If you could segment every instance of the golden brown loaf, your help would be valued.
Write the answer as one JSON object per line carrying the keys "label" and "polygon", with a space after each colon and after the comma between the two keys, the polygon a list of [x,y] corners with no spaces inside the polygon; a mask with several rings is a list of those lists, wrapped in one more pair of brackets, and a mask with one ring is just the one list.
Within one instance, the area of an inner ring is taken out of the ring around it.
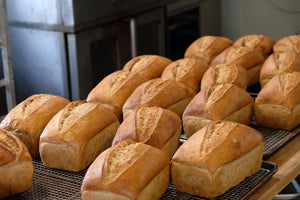
{"label": "golden brown loaf", "polygon": [[251,120],[253,113],[253,109],[254,101],[252,97],[244,90],[232,84],[226,84],[212,85],[199,92],[191,101],[186,108],[184,112],[182,117],[184,132],[188,138],[189,137],[206,125],[212,121],[223,120],[236,122],[244,124],[249,124]]}
{"label": "golden brown loaf", "polygon": [[87,102],[98,102],[112,110],[121,121],[122,117],[122,109],[123,105],[127,99],[135,89],[138,86],[147,80],[140,76],[136,73],[128,71],[123,71],[119,70],[109,75],[100,82],[89,94],[87,98]]}
{"label": "golden brown loaf", "polygon": [[122,141],[127,140],[144,143],[150,145],[159,149],[164,152],[171,158],[176,150],[177,150],[181,134],[182,126],[180,117],[176,114],[168,110],[157,107],[142,107],[132,112],[122,123],[118,129],[112,144],[113,145]]}
{"label": "golden brown loaf", "polygon": [[260,35],[254,34],[252,35],[246,35],[241,37],[235,41],[233,45],[236,46],[246,46],[254,49],[260,52],[265,56],[266,56],[272,52],[273,45],[275,44],[275,40],[274,40],[271,38],[264,35]]}
{"label": "golden brown loaf", "polygon": [[180,59],[172,63],[167,66],[162,74],[161,78],[164,80],[174,80],[180,82],[194,90],[195,92],[199,91],[199,88],[200,82],[204,73],[208,68],[208,65],[204,62],[202,60],[190,58],[183,58],[185,59]]}
{"label": "golden brown loaf", "polygon": [[142,55],[132,59],[125,64],[123,68],[124,71],[131,71],[137,73],[141,76],[147,80],[151,80],[152,79],[161,77],[161,75],[166,66],[172,62],[173,61],[169,59],[162,56],[154,55]]}
{"label": "golden brown loaf", "polygon": [[279,73],[287,72],[300,71],[300,54],[298,54],[292,51],[277,51],[279,52],[275,52],[268,57],[264,63],[260,72],[260,82],[261,88],[271,79],[276,75],[281,74]]}
{"label": "golden brown loaf", "polygon": [[53,117],[44,130],[40,138],[40,153],[43,164],[48,167],[72,171],[79,171],[85,168],[105,149],[111,146],[111,143],[119,126],[119,122],[117,118],[111,110],[97,103],[80,101],[76,101],[71,103]]}
{"label": "golden brown loaf", "polygon": [[237,123],[226,121],[217,121],[212,123],[211,123],[200,130],[180,146],[173,157],[171,164],[171,174],[173,182],[177,190],[202,197],[213,198],[224,193],[227,190],[243,181],[247,177],[258,171],[261,167],[264,149],[264,139],[261,133],[250,127]]}
{"label": "golden brown loaf", "polygon": [[159,200],[161,196],[166,190],[168,187],[170,175],[169,168],[169,160],[166,154],[154,147],[141,143],[137,143],[130,141],[123,141],[101,153],[89,168],[84,178],[82,185],[81,192],[83,200],[101,199],[120,200]]}
{"label": "golden brown loaf", "polygon": [[20,138],[27,147],[32,157],[35,158],[39,156],[39,141],[40,135],[47,124],[54,115],[66,106],[70,101],[62,97],[48,94],[37,94],[31,96],[13,108],[7,115],[0,124],[0,128],[2,128],[9,131],[15,135]]}
{"label": "golden brown loaf", "polygon": [[146,82],[136,88],[136,89],[129,98],[128,98],[123,107],[123,117],[124,119],[133,111],[141,107],[150,107],[155,106],[170,110],[181,116],[186,106],[196,93],[194,91],[183,84],[172,80],[162,80],[161,78],[157,78]]}
{"label": "golden brown loaf", "polygon": [[210,64],[213,59],[224,50],[233,44],[233,43],[234,42],[227,38],[218,36],[203,36],[193,42],[186,50],[184,57],[187,58],[195,58],[200,59],[207,63],[208,64]]}
{"label": "golden brown loaf", "polygon": [[255,117],[258,125],[271,128],[278,129],[290,130],[297,126],[300,122],[300,72],[293,72],[291,73],[282,73],[278,75],[273,77],[261,90],[258,95],[255,101]]}
{"label": "golden brown loaf", "polygon": [[0,129],[0,199],[19,193],[29,190],[32,186],[33,174],[33,166],[32,159],[30,155],[26,146],[22,142],[19,138],[8,132],[4,130]]}
{"label": "golden brown loaf", "polygon": [[211,67],[205,72],[202,78],[201,83],[201,90],[208,87],[209,85],[230,83],[236,85],[241,88],[246,90],[248,86],[248,75],[247,70],[242,67],[238,65],[233,64],[229,64],[221,63],[223,64],[218,64]]}
{"label": "golden brown loaf", "polygon": [[276,42],[273,48],[274,53],[275,52],[282,51],[294,51],[294,52],[299,54],[300,52],[300,35],[292,35],[283,38]]}
{"label": "golden brown loaf", "polygon": [[243,67],[247,70],[248,74],[248,78],[249,82],[248,85],[253,85],[259,81],[259,76],[260,70],[265,59],[263,54],[253,48],[246,46],[231,46],[225,50],[215,58],[212,62],[210,66],[211,66],[222,63],[231,64],[235,64],[239,65]]}

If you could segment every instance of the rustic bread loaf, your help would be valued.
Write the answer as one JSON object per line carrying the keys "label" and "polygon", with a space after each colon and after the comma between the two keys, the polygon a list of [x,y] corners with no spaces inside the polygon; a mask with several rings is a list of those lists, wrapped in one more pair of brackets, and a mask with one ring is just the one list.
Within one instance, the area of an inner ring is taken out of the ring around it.
{"label": "rustic bread loaf", "polygon": [[163,80],[167,80],[167,79],[176,81],[180,82],[194,90],[195,92],[199,91],[199,86],[203,75],[208,68],[208,65],[204,62],[202,60],[190,58],[183,58],[185,59],[180,59],[168,65],[163,72],[161,77]]}
{"label": "rustic bread loaf", "polygon": [[233,43],[234,42],[227,38],[218,36],[203,36],[193,42],[186,50],[184,57],[187,58],[195,58],[200,59],[207,63],[208,64],[210,64],[214,58],[224,50],[233,44]]}
{"label": "rustic bread loaf", "polygon": [[80,101],[76,101],[71,103],[53,117],[44,130],[40,138],[40,154],[43,164],[47,167],[72,171],[80,171],[89,165],[102,151],[111,146],[111,143],[119,126],[119,122],[117,118],[111,110],[97,103]]}
{"label": "rustic bread loaf", "polygon": [[20,138],[27,147],[33,159],[39,157],[39,139],[42,132],[45,127],[53,116],[62,109],[69,103],[69,100],[62,97],[48,94],[37,94],[31,96],[14,107],[6,116],[0,124],[0,128],[7,130],[15,135]]}
{"label": "rustic bread loaf", "polygon": [[96,87],[92,89],[87,98],[87,102],[98,102],[107,107],[111,109],[116,115],[121,122],[122,118],[122,109],[123,105],[127,99],[135,89],[138,86],[147,80],[133,72],[119,70],[109,75],[102,80]]}
{"label": "rustic bread loaf", "polygon": [[211,123],[200,130],[180,146],[173,157],[171,163],[171,174],[174,185],[177,190],[202,197],[213,198],[224,193],[227,190],[243,181],[247,177],[258,171],[261,167],[264,149],[264,139],[261,133],[250,127],[237,123],[226,121],[217,121],[212,123]]}
{"label": "rustic bread loaf", "polygon": [[246,46],[254,49],[262,53],[265,57],[272,52],[273,45],[275,44],[275,40],[274,40],[271,38],[264,35],[252,34],[250,35],[246,35],[241,37],[235,41],[233,45],[236,46]]}
{"label": "rustic bread loaf", "polygon": [[0,129],[0,199],[19,193],[29,190],[32,186],[33,174],[33,166],[32,159],[27,148],[20,139],[7,131]]}
{"label": "rustic bread loaf", "polygon": [[132,112],[132,113],[123,121],[118,130],[113,141],[112,146],[122,141],[127,140],[144,143],[150,145],[159,149],[166,153],[169,157],[171,160],[171,158],[178,147],[182,129],[181,121],[180,117],[176,114],[168,110],[157,107],[142,107]]}
{"label": "rustic bread loaf", "polygon": [[276,75],[286,72],[300,71],[300,54],[298,54],[292,51],[277,51],[272,54],[267,58],[262,67],[260,73],[260,82],[261,88],[271,79]]}
{"label": "rustic bread loaf", "polygon": [[205,72],[202,78],[201,83],[201,90],[205,90],[203,89],[206,88],[210,85],[217,84],[221,84],[230,83],[235,85],[241,88],[246,90],[248,86],[248,74],[246,69],[238,65],[234,64],[229,64],[221,63],[223,64],[218,64],[211,67]]}
{"label": "rustic bread loaf", "polygon": [[134,58],[129,61],[124,65],[123,70],[126,71],[131,71],[136,73],[147,80],[151,80],[152,79],[161,77],[161,75],[166,66],[172,62],[173,61],[165,57],[156,55],[142,55]]}
{"label": "rustic bread loaf", "polygon": [[170,110],[181,116],[186,106],[196,93],[194,91],[183,84],[172,80],[162,80],[161,78],[157,78],[146,82],[136,88],[136,89],[129,98],[128,98],[123,107],[123,117],[124,119],[133,111],[141,107],[150,107],[155,106]]}
{"label": "rustic bread loaf", "polygon": [[292,36],[287,36],[282,38],[276,42],[273,48],[274,53],[275,52],[282,51],[292,51],[299,54],[300,52],[300,35],[290,35]]}
{"label": "rustic bread loaf", "polygon": [[248,74],[248,78],[249,82],[248,85],[252,85],[256,84],[259,80],[259,74],[263,63],[265,59],[264,55],[260,52],[253,48],[246,46],[231,46],[218,55],[212,62],[210,66],[211,66],[222,63],[231,64],[235,64],[239,65],[243,67],[247,70]]}
{"label": "rustic bread loaf", "polygon": [[253,109],[254,101],[252,97],[244,90],[232,84],[227,83],[227,84],[212,85],[201,91],[193,98],[186,108],[184,112],[182,117],[184,133],[189,137],[206,125],[212,121],[223,120],[236,122],[244,124],[250,124],[253,113]]}
{"label": "rustic bread loaf", "polygon": [[169,168],[169,160],[166,154],[154,147],[141,143],[136,143],[132,141],[123,141],[101,153],[89,168],[84,178],[82,185],[81,192],[83,200],[99,199],[120,200],[159,200],[168,187],[170,175]]}
{"label": "rustic bread loaf", "polygon": [[291,73],[282,73],[278,75],[273,77],[261,90],[258,95],[255,101],[255,117],[258,125],[271,128],[278,129],[290,130],[297,126],[300,122],[300,72],[293,72]]}

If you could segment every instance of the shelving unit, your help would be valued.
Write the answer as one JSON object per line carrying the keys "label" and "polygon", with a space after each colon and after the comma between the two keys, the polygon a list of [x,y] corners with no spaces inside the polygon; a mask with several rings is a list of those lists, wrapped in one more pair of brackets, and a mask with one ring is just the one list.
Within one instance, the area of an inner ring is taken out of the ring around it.
{"label": "shelving unit", "polygon": [[[0,87],[5,87],[5,92],[7,105],[7,109],[8,111],[12,109],[16,104],[15,92],[13,74],[12,63],[11,58],[11,54],[9,42],[8,27],[7,17],[6,4],[6,0],[0,0],[0,55],[2,58],[2,63],[0,63],[0,64],[3,68],[3,73],[4,77],[0,80]],[[0,121],[3,117],[4,116],[0,116]]]}

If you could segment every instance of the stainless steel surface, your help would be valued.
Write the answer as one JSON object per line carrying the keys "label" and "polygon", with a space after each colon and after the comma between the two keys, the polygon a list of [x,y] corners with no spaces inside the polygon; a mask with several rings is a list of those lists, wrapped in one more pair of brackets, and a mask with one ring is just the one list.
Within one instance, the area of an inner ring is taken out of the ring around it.
{"label": "stainless steel surface", "polygon": [[130,31],[131,47],[131,54],[132,58],[136,57],[137,55],[137,39],[136,28],[137,30],[136,24],[136,20],[135,18],[131,18],[130,21]]}
{"label": "stainless steel surface", "polygon": [[275,200],[281,200],[285,199],[298,200],[300,199],[300,187],[297,181],[297,178],[296,178],[287,186],[277,195],[272,199]]}

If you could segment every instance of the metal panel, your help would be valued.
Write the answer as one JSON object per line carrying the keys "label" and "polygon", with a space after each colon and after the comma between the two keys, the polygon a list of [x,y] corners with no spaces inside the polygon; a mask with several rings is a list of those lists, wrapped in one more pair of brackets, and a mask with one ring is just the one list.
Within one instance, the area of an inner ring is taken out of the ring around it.
{"label": "metal panel", "polygon": [[17,102],[23,100],[29,96],[36,93],[47,93],[54,94],[69,98],[67,67],[64,33],[58,32],[46,31],[23,28],[11,27],[10,30],[12,57],[15,79]]}

